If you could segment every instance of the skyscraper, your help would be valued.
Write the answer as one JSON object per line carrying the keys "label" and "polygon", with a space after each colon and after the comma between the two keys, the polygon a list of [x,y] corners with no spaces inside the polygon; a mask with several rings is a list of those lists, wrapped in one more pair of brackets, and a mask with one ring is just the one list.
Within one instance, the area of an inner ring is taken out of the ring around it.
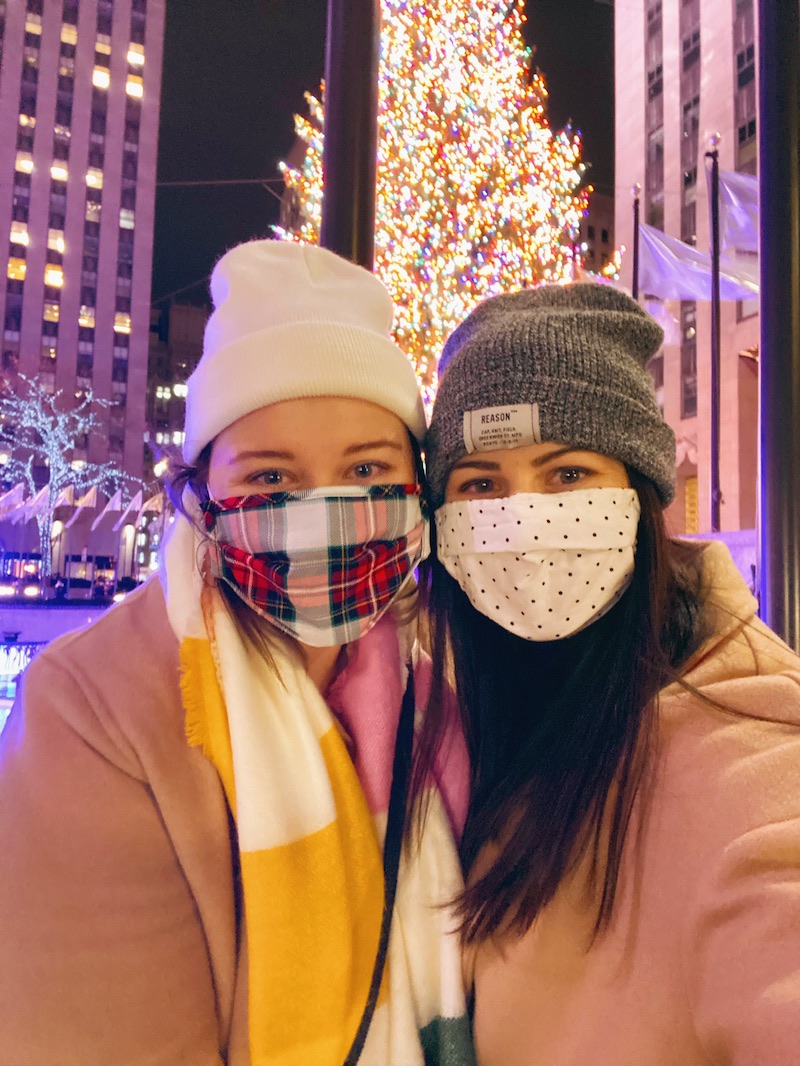
{"label": "skyscraper", "polygon": [[108,431],[86,441],[73,460],[113,461],[134,475],[141,475],[144,437],[157,144],[165,0],[0,0],[0,227],[8,236],[0,245],[0,320],[3,324],[1,372],[36,376],[47,388],[78,397],[88,388],[113,405],[104,416]]}
{"label": "skyscraper", "polygon": [[[626,0],[624,14],[618,10],[616,25],[616,239],[629,249],[623,263],[623,281],[630,285],[633,235],[631,186],[641,184],[641,220],[706,252],[709,247],[709,217],[705,170],[709,134],[720,134],[719,155],[721,170],[756,173],[756,48],[753,0]],[[710,420],[711,416],[710,303],[684,301],[666,305],[665,321],[674,323],[673,334],[651,365],[667,419],[678,437],[678,497],[672,513],[676,530],[693,532],[710,529]],[[721,304],[721,523],[724,530],[752,528],[755,524],[757,462],[758,300]]]}

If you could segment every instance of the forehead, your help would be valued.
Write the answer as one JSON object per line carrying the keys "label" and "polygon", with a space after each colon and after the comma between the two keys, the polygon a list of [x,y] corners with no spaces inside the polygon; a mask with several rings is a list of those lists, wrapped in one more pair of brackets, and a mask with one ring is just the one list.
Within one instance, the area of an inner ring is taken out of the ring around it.
{"label": "forehead", "polygon": [[408,432],[403,422],[393,413],[369,401],[346,397],[310,397],[284,401],[259,408],[238,420],[219,434],[214,443],[213,453],[229,453],[252,448],[287,450],[333,451],[346,449],[362,441],[385,440],[400,444],[408,440]]}

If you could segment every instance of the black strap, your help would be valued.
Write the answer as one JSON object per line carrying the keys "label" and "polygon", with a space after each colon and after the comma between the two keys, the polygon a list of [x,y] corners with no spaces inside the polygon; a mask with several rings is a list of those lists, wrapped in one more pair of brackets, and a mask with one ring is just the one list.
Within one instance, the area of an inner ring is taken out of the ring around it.
{"label": "black strap", "polygon": [[343,1066],[357,1066],[375,1010],[385,967],[395,900],[402,847],[414,731],[415,698],[413,669],[409,663],[407,685],[403,699],[395,743],[391,788],[383,853],[383,862],[385,895],[379,943],[367,1001],[358,1029]]}

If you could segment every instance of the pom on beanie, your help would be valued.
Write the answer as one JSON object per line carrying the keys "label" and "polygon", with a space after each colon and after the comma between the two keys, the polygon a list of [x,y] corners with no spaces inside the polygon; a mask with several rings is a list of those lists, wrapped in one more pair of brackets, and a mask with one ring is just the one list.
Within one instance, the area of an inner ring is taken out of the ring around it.
{"label": "pom on beanie", "polygon": [[194,463],[202,450],[225,428],[256,409],[285,400],[323,396],[347,397],[370,401],[397,415],[420,442],[425,434],[425,415],[413,366],[399,347],[389,337],[394,312],[391,300],[382,283],[368,271],[318,246],[260,239],[240,245],[227,252],[216,265],[210,282],[214,309],[206,329],[202,357],[188,382],[183,455],[187,463]]}
{"label": "pom on beanie", "polygon": [[479,305],[451,335],[445,345],[439,365],[440,381],[426,446],[426,457],[434,507],[443,502],[447,478],[454,463],[469,451],[464,415],[493,408],[526,405],[533,413],[533,440],[559,442],[613,457],[652,480],[665,506],[675,495],[675,438],[657,406],[651,378],[644,366],[663,341],[663,330],[634,300],[612,287],[589,282],[564,286],[551,285],[490,298]]}

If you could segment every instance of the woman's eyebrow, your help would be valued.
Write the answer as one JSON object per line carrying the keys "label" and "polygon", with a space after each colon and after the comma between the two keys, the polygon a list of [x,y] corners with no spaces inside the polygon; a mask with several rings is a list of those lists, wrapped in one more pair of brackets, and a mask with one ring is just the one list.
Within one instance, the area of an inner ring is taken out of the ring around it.
{"label": "woman's eyebrow", "polygon": [[228,461],[228,465],[230,466],[242,461],[246,461],[252,459],[278,459],[288,461],[292,461],[295,457],[293,453],[284,451],[268,450],[249,450],[234,453]]}
{"label": "woman's eyebrow", "polygon": [[369,449],[390,448],[401,452],[404,446],[398,441],[386,438],[352,444],[345,449],[343,454],[348,455]]}
{"label": "woman's eyebrow", "polygon": [[578,452],[582,452],[582,449],[571,447],[564,447],[532,460],[533,467],[540,467],[554,459],[560,458],[568,454],[572,454]]}
{"label": "woman's eyebrow", "polygon": [[485,471],[497,471],[501,466],[496,462],[465,458],[456,462],[452,469],[454,470],[467,468]]}

